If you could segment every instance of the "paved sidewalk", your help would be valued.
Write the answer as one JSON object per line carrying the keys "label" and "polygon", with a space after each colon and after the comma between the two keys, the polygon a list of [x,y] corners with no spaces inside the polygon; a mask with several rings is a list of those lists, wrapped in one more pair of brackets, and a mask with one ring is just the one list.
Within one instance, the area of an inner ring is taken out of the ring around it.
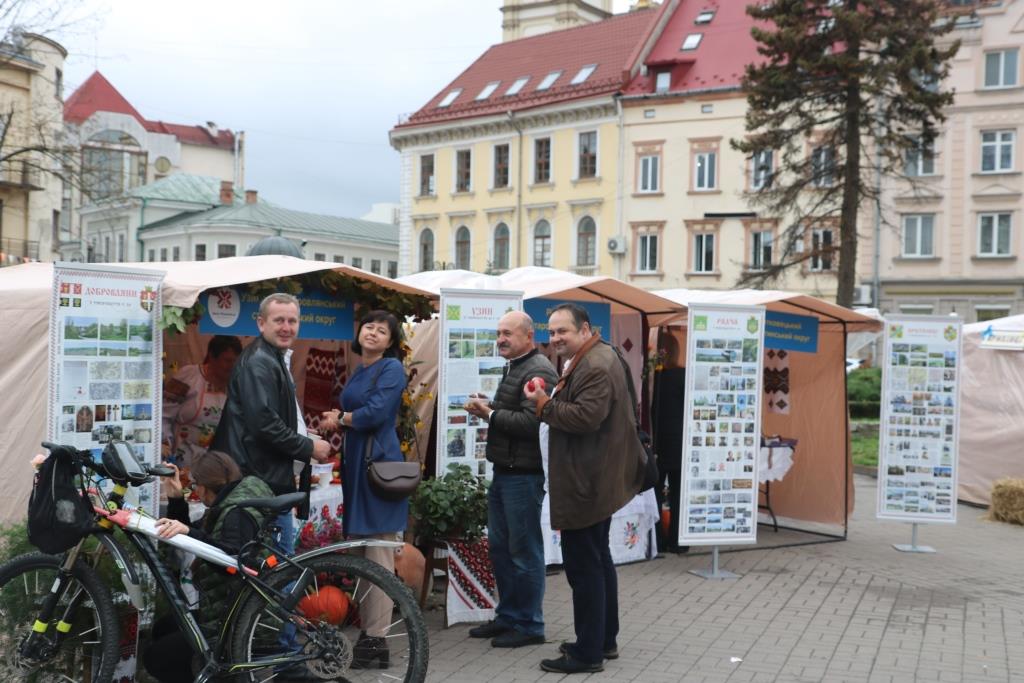
{"label": "paved sidewalk", "polygon": [[[732,683],[782,681],[876,682],[931,681],[1024,681],[1024,528],[984,520],[984,511],[960,505],[957,526],[920,526],[919,543],[936,547],[935,555],[899,553],[890,544],[910,542],[910,525],[874,520],[875,480],[857,475],[855,482],[858,503],[846,542],[722,554],[722,567],[743,575],[736,581],[706,581],[687,572],[710,565],[710,556],[672,556],[619,568],[621,629],[618,660],[607,662],[604,673],[566,677],[539,670],[539,659],[556,656],[557,643],[573,638],[570,594],[563,574],[548,577],[546,600],[547,645],[502,651],[467,636],[468,624],[444,629],[440,608],[427,612],[431,652],[429,681],[504,683],[559,680]],[[774,535],[769,527],[761,526],[758,535]]]}

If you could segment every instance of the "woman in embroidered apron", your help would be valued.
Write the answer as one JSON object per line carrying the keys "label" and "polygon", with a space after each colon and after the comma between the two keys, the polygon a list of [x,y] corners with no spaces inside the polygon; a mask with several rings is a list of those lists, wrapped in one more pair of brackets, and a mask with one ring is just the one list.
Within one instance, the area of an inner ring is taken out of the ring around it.
{"label": "woman in embroidered apron", "polygon": [[194,455],[208,449],[218,425],[226,398],[226,387],[236,360],[243,349],[239,339],[233,336],[217,335],[210,340],[203,364],[185,366],[165,382],[162,414],[163,436],[165,443],[169,448],[165,455],[167,460],[180,467],[190,467]]}

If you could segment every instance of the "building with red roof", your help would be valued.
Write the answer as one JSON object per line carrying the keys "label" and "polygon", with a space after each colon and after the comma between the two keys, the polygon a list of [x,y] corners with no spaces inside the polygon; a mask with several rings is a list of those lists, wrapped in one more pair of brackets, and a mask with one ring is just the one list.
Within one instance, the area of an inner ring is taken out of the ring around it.
{"label": "building with red roof", "polygon": [[617,195],[620,146],[617,94],[638,75],[637,46],[645,43],[660,24],[671,2],[661,7],[639,10],[574,27],[493,45],[411,116],[404,119],[390,132],[391,145],[401,153],[401,273],[448,267],[497,271],[528,265],[552,266],[585,274],[610,272],[613,260],[603,247],[606,238],[617,233],[620,206]]}
{"label": "building with red roof", "polygon": [[[100,244],[130,244],[135,237],[127,227],[110,224],[101,233],[87,235],[78,215],[78,208],[117,200],[133,189],[174,174],[182,173],[219,178],[244,188],[244,133],[220,128],[211,121],[203,125],[191,125],[147,119],[97,70],[85,80],[64,102],[64,128],[80,150],[80,182],[65,191],[65,210],[71,217],[63,234],[61,250],[63,258],[85,260],[89,253],[98,254]],[[118,260],[117,254],[103,254],[108,260]]]}

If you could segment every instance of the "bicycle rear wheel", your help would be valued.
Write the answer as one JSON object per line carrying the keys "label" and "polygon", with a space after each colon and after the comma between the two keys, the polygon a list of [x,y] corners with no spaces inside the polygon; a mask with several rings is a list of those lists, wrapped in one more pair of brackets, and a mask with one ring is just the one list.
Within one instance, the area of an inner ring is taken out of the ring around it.
{"label": "bicycle rear wheel", "polygon": [[[0,680],[39,683],[78,681],[111,681],[118,658],[118,632],[116,612],[110,592],[93,570],[79,562],[72,568],[72,581],[63,594],[45,633],[45,641],[31,656],[25,657],[20,648],[32,632],[44,599],[49,593],[57,578],[62,558],[54,556],[34,553],[15,558],[0,567]],[[71,626],[64,634],[58,630],[58,620]]]}
{"label": "bicycle rear wheel", "polygon": [[[297,560],[301,565],[313,571],[315,579],[306,592],[310,599],[300,602],[296,610],[315,623],[314,627],[294,629],[265,598],[254,592],[244,599],[233,628],[232,655],[234,662],[251,662],[272,657],[286,657],[297,652],[313,655],[313,660],[287,668],[283,665],[245,672],[236,680],[249,681],[268,681],[283,670],[291,674],[301,673],[313,680],[344,680],[352,683],[378,681],[420,683],[425,679],[429,657],[426,626],[413,594],[397,577],[365,558],[344,554],[337,554]],[[370,650],[363,636],[360,611],[371,588],[381,590],[394,604],[383,638],[374,640]],[[270,576],[268,583],[280,590],[294,582],[299,573],[294,567],[284,566]]]}

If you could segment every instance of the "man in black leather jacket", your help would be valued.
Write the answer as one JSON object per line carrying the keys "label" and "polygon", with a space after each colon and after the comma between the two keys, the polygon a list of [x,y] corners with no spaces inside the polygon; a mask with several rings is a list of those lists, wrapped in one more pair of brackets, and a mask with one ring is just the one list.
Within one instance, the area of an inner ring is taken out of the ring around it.
{"label": "man in black leather jacket", "polygon": [[[226,403],[210,448],[232,454],[244,474],[258,476],[278,495],[296,491],[294,462],[307,463],[312,459],[325,462],[331,454],[327,441],[310,439],[305,432],[305,424],[301,421],[292,377],[284,362],[284,353],[294,343],[299,327],[299,305],[296,298],[288,294],[276,293],[268,296],[260,304],[257,323],[261,336],[247,346],[237,360],[229,382]],[[293,546],[294,528],[292,515],[290,510],[279,517],[278,522],[282,529],[281,549],[289,555]],[[305,487],[308,494],[308,476]]]}
{"label": "man in black leather jacket", "polygon": [[484,397],[472,398],[466,407],[469,412],[488,421],[486,456],[493,464],[493,478],[489,488],[488,541],[499,597],[495,620],[470,630],[470,637],[491,638],[494,647],[517,647],[545,642],[542,608],[545,578],[543,539],[540,521],[544,492],[544,476],[534,402],[523,398],[523,385],[536,376],[543,379],[549,393],[558,380],[552,364],[534,348],[532,319],[523,312],[508,312],[498,323],[498,348],[500,355],[510,362],[492,401]]}

